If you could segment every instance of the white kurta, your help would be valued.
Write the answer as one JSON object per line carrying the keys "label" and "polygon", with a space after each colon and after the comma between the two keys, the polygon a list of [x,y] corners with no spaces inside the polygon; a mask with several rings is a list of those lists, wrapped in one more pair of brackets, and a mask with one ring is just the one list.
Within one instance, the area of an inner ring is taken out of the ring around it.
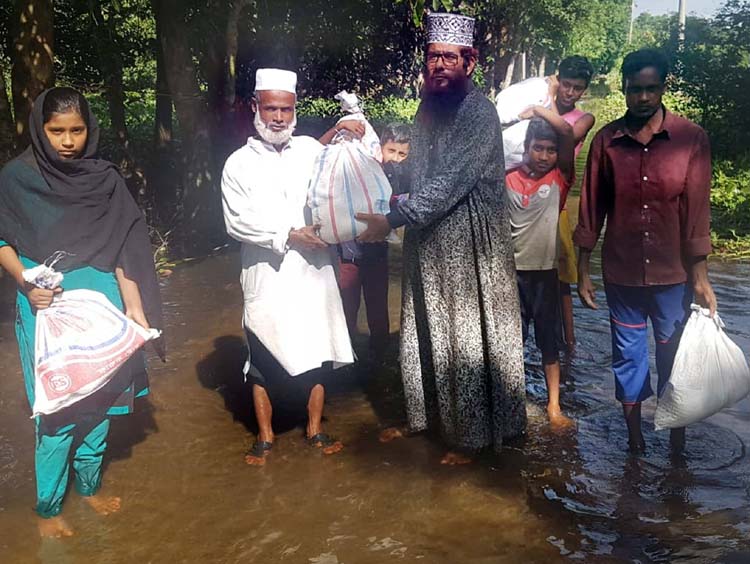
{"label": "white kurta", "polygon": [[255,334],[262,343],[290,375],[295,376],[316,368],[329,361],[337,365],[353,362],[353,354],[333,265],[333,250],[301,251],[286,248],[289,230],[306,226],[305,212],[308,187],[315,159],[323,146],[314,139],[304,136],[293,137],[281,152],[265,142],[251,138],[246,145],[234,152],[225,163],[222,179],[222,195],[225,223],[229,235],[242,243],[241,253],[242,267],[241,281],[244,297],[243,325]]}

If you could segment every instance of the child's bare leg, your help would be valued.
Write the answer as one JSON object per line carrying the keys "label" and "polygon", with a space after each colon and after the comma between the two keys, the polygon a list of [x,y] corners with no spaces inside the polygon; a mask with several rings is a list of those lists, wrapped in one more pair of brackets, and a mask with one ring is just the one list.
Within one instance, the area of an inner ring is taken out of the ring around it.
{"label": "child's bare leg", "polygon": [[544,360],[544,370],[548,394],[547,412],[552,426],[560,428],[570,426],[574,423],[562,413],[560,402],[560,364],[558,358],[553,357],[548,359]]}

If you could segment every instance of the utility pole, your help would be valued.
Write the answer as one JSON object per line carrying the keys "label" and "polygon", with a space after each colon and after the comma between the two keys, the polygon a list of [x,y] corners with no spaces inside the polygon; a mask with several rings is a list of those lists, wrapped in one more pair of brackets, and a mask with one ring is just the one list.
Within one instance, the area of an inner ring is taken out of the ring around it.
{"label": "utility pole", "polygon": [[678,25],[678,36],[680,47],[682,47],[684,43],[685,39],[686,17],[686,10],[687,12],[686,4],[687,0],[679,0]]}
{"label": "utility pole", "polygon": [[632,0],[631,5],[630,23],[629,28],[627,44],[632,44],[632,40],[634,24],[635,16],[636,0]]}

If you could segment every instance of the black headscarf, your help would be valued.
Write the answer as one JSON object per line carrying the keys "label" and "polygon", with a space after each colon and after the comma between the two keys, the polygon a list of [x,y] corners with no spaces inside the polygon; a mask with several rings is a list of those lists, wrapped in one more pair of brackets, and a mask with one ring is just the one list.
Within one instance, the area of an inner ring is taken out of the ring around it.
{"label": "black headscarf", "polygon": [[[146,316],[151,327],[163,329],[161,302],[145,217],[135,203],[117,167],[111,162],[97,158],[99,131],[97,120],[87,105],[81,108],[88,132],[86,145],[80,158],[67,160],[60,157],[51,145],[44,130],[43,104],[50,90],[46,90],[35,100],[30,118],[31,146],[17,159],[36,169],[46,182],[40,182],[34,174],[3,174],[0,186],[0,236],[20,253],[41,264],[59,250],[69,254],[54,266],[63,273],[87,265],[110,273],[120,266],[127,277],[138,284]],[[5,166],[11,168],[14,162]]]}

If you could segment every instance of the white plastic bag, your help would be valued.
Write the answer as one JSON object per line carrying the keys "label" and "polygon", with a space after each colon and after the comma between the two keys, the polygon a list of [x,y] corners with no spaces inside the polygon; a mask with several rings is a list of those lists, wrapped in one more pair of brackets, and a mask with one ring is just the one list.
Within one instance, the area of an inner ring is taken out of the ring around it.
{"label": "white plastic bag", "polygon": [[742,351],[723,331],[724,325],[717,313],[712,319],[708,310],[692,303],[692,313],[683,331],[670,378],[659,398],[655,414],[655,429],[683,427],[702,420],[739,401],[750,393],[750,369]]}
{"label": "white plastic bag", "polygon": [[530,120],[523,120],[505,129],[502,133],[505,169],[506,173],[520,166],[523,162],[525,150],[525,140],[530,122]]}
{"label": "white plastic bag", "polygon": [[387,215],[392,191],[390,184],[379,163],[369,155],[361,143],[354,140],[345,140],[325,147],[318,157],[314,166],[315,174],[308,190],[308,205],[311,211],[313,224],[320,225],[320,238],[327,243],[336,244],[354,240],[367,228],[366,223],[355,219],[356,213],[380,214]]}
{"label": "white plastic bag", "polygon": [[97,391],[109,382],[117,370],[147,341],[159,337],[160,331],[153,329],[147,330],[129,319],[102,294],[91,290],[79,289],[64,292],[54,298],[51,306],[37,312],[35,338],[35,399],[32,416],[53,413],[71,405]]}
{"label": "white plastic bag", "polygon": [[521,82],[514,84],[503,90],[496,96],[495,103],[501,125],[505,127],[519,121],[519,115],[531,106],[540,105],[551,108],[552,99],[549,94],[549,83],[545,77],[532,77]]}
{"label": "white plastic bag", "polygon": [[359,140],[366,152],[380,163],[382,163],[382,151],[379,137],[365,116],[361,107],[361,103],[357,96],[344,90],[338,93],[334,98],[339,100],[342,111],[347,115],[339,119],[337,123],[348,120],[355,120],[363,123],[365,130],[364,136]]}

